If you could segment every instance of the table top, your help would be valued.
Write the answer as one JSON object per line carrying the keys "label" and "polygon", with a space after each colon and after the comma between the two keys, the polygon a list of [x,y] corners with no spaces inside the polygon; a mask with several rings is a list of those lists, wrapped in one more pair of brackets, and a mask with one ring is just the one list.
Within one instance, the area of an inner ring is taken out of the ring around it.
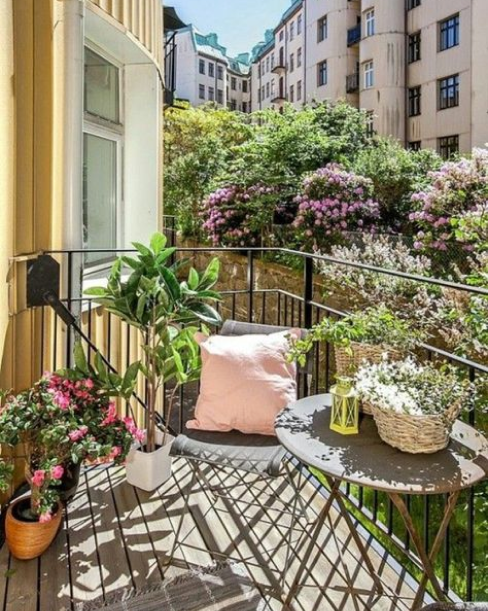
{"label": "table top", "polygon": [[304,464],[313,467],[334,478],[376,490],[404,494],[441,494],[471,487],[488,476],[488,441],[484,435],[472,427],[457,420],[454,425],[449,446],[444,450],[431,454],[410,454],[402,452],[384,443],[380,438],[373,417],[362,415],[359,434],[345,436],[330,430],[330,416],[331,394],[312,396],[292,403],[278,414],[275,425],[278,440],[287,450]]}

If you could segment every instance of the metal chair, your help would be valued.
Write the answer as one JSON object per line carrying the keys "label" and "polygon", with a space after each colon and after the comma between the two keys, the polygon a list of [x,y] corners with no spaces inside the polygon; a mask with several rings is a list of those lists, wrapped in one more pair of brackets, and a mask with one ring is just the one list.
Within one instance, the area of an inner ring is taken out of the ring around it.
{"label": "metal chair", "polygon": [[[269,436],[245,434],[237,431],[223,432],[208,432],[185,429],[174,441],[171,452],[171,456],[186,459],[192,468],[192,479],[184,498],[185,510],[190,512],[189,497],[197,482],[201,490],[209,490],[216,497],[230,498],[234,503],[258,504],[226,496],[225,492],[244,486],[249,490],[260,481],[271,482],[283,477],[293,488],[295,493],[291,511],[288,503],[277,498],[283,505],[283,514],[291,515],[290,533],[296,525],[300,514],[307,519],[306,507],[297,489],[301,482],[295,483],[292,474],[298,471],[285,460],[286,452],[274,436]],[[269,334],[290,329],[286,327],[239,322],[230,320],[225,322],[221,330],[221,335],[236,336],[248,334]],[[210,466],[216,473],[220,468],[237,476],[238,482],[223,486],[213,486],[206,475],[200,467],[202,463]],[[305,368],[297,368],[297,388],[302,384],[308,385],[312,360],[310,358]],[[168,560],[168,564],[172,563],[178,545],[184,516],[182,512],[176,531],[173,547]],[[285,570],[290,560],[291,535],[287,538],[288,547],[285,562]],[[255,479],[249,483],[241,474],[255,474]],[[214,553],[229,558],[228,554]],[[301,334],[305,335],[307,331],[303,330]]]}

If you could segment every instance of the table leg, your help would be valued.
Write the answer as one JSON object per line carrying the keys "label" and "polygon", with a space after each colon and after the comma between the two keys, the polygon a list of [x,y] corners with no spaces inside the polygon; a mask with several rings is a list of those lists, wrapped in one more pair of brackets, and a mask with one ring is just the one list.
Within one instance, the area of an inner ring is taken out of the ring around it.
{"label": "table leg", "polygon": [[461,491],[457,491],[449,494],[448,502],[445,509],[442,521],[432,546],[430,554],[425,550],[420,536],[414,524],[410,513],[403,499],[399,494],[393,493],[389,493],[389,497],[397,508],[408,531],[414,543],[415,547],[423,568],[423,574],[411,610],[416,611],[422,604],[425,591],[429,581],[431,582],[439,601],[446,601],[447,597],[443,592],[435,573],[433,564],[440,550],[441,545],[444,539],[446,531],[455,509]]}

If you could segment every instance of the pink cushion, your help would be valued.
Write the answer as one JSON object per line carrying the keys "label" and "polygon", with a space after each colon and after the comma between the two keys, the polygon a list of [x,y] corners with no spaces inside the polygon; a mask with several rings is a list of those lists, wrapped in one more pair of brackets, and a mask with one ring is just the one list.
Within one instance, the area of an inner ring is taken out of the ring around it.
{"label": "pink cushion", "polygon": [[298,339],[301,331],[295,329],[268,335],[214,336],[207,338],[201,334],[197,334],[196,338],[201,347],[202,363],[201,388],[195,411],[195,419],[187,421],[187,428],[211,431],[224,431],[237,430],[250,434],[274,435],[274,420],[279,411],[296,398],[296,365],[286,361],[286,355],[289,349],[289,338]]}

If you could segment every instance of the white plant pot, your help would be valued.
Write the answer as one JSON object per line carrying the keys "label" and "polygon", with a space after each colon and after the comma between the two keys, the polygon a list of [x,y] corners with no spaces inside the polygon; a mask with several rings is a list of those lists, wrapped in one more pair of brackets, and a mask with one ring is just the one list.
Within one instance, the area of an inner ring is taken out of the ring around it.
{"label": "white plant pot", "polygon": [[130,451],[126,461],[126,477],[129,484],[146,491],[153,491],[163,484],[171,477],[172,467],[172,459],[170,452],[174,437],[167,433],[165,446],[162,445],[163,439],[163,433],[157,430],[156,437],[156,444],[162,446],[153,452],[148,453],[142,451],[139,444],[135,445]]}

